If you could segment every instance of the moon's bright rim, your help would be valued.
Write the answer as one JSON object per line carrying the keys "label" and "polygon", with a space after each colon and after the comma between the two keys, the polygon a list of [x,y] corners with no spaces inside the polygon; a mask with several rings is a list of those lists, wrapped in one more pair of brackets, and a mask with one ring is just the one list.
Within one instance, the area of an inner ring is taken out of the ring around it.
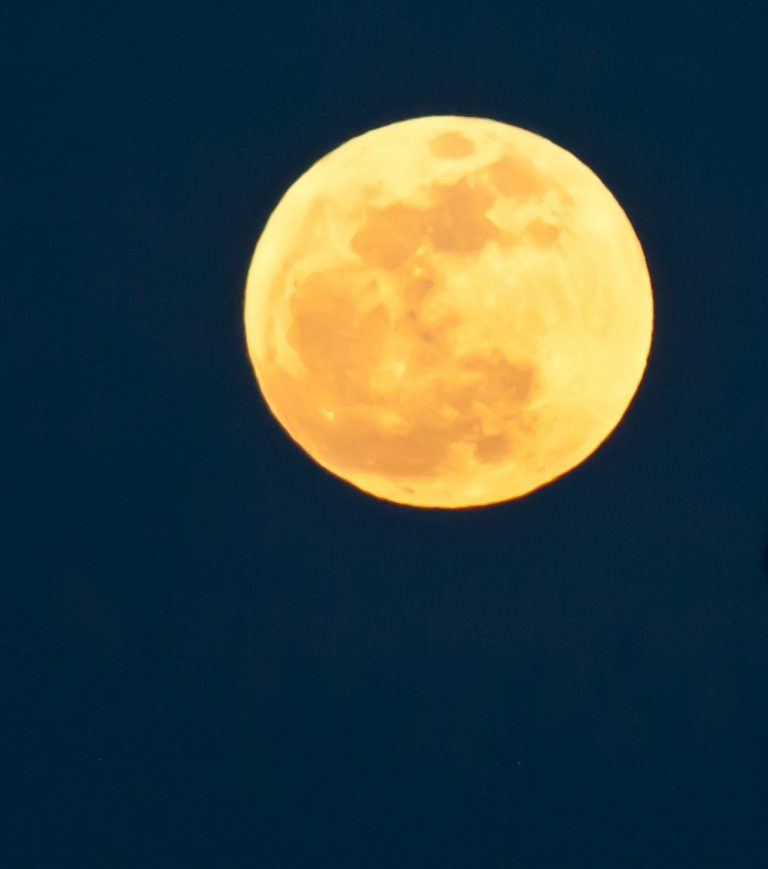
{"label": "moon's bright rim", "polygon": [[268,407],[287,431],[321,466],[372,495],[412,506],[453,508],[484,505],[522,496],[565,473],[588,457],[619,423],[642,378],[651,344],[653,313],[651,284],[641,246],[625,213],[597,176],[572,154],[537,134],[482,117],[434,116],[400,121],[351,139],[315,163],[289,188],[271,215],[256,247],[247,278],[244,316],[249,355]]}

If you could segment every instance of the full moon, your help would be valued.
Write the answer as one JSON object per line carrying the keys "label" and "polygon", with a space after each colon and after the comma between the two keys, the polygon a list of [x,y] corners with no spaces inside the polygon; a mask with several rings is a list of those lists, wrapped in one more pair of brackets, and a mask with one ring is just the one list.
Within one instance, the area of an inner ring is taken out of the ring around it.
{"label": "full moon", "polygon": [[318,160],[290,186],[272,213],[256,245],[245,285],[244,321],[249,355],[264,400],[283,428],[319,465],[366,493],[392,502],[424,508],[462,508],[493,504],[526,495],[579,465],[611,434],[623,416],[643,376],[653,333],[653,293],[641,245],[624,211],[600,179],[574,155],[538,134],[487,118],[431,115],[393,123],[354,137]]}

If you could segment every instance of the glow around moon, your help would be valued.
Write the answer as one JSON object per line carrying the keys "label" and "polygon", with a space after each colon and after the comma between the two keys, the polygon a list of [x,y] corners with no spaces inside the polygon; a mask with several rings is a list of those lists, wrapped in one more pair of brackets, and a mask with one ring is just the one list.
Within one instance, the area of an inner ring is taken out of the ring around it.
{"label": "glow around moon", "polygon": [[256,377],[270,410],[293,439],[324,468],[373,496],[412,506],[456,508],[489,504],[519,497],[559,477],[588,457],[619,423],[641,380],[650,348],[653,314],[651,285],[641,246],[622,208],[596,175],[573,155],[548,140],[523,129],[483,118],[436,116],[400,121],[353,138],[319,160],[290,187],[272,214],[256,247],[247,279],[244,316],[248,348]]}

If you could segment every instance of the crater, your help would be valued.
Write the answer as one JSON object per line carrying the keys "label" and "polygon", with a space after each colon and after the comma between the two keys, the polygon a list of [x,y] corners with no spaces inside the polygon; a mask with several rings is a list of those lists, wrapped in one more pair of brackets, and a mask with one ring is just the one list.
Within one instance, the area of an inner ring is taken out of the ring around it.
{"label": "crater", "polygon": [[290,302],[292,322],[286,337],[306,366],[311,387],[348,395],[366,392],[370,372],[380,355],[389,329],[389,315],[385,304],[377,303],[378,285],[369,276],[346,267],[335,267],[309,276],[295,291]]}
{"label": "crater", "polygon": [[471,154],[475,151],[475,146],[473,142],[458,131],[450,131],[440,135],[433,139],[428,143],[428,147],[433,155],[440,158],[457,159],[463,158]]}
{"label": "crater", "polygon": [[466,176],[453,185],[434,185],[431,189],[433,206],[429,211],[429,236],[434,247],[439,250],[461,254],[465,254],[478,251],[490,240],[496,236],[497,227],[486,217],[486,213],[494,201],[493,193],[473,187]]}
{"label": "crater", "polygon": [[430,274],[414,274],[404,279],[401,288],[401,298],[403,306],[409,320],[416,320],[417,312],[422,306],[427,298],[435,292],[435,278]]}
{"label": "crater", "polygon": [[518,155],[506,155],[486,167],[492,184],[504,195],[528,198],[540,195],[547,189],[546,183],[532,163]]}
{"label": "crater", "polygon": [[366,220],[353,236],[350,243],[353,252],[367,265],[390,269],[396,267],[414,253],[423,240],[427,227],[427,215],[420,209],[401,203],[396,203],[381,209],[369,209]]}
{"label": "crater", "polygon": [[494,464],[507,455],[513,449],[507,434],[499,434],[482,438],[476,445],[474,451],[474,455],[481,463],[488,464]]}
{"label": "crater", "polygon": [[535,219],[527,229],[536,245],[544,247],[549,247],[558,241],[560,234],[560,227],[540,219]]}
{"label": "crater", "polygon": [[480,401],[497,410],[516,411],[528,403],[534,394],[536,387],[536,367],[530,362],[510,362],[500,350],[494,348],[462,358],[461,363],[464,369],[477,375],[479,382],[474,386],[476,400]]}

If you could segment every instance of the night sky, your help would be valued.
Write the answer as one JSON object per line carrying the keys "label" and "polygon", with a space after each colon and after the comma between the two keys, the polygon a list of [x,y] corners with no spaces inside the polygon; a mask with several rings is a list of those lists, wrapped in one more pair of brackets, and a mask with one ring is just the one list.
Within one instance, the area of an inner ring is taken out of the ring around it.
{"label": "night sky", "polygon": [[[119,7],[39,10],[12,22],[1,65],[7,90],[0,211],[6,277],[2,322],[9,400],[4,558],[3,705],[11,714],[8,836],[8,867],[254,867],[261,869],[716,867],[749,869],[768,865],[768,463],[767,366],[768,174],[765,170],[765,25],[758,3],[580,4],[337,2]],[[261,399],[246,355],[241,310],[247,264],[266,219],[289,184],[325,152],[372,127],[423,114],[479,114],[534,130],[573,152],[599,175],[625,209],[644,247],[654,288],[656,328],[646,377],[619,428],[590,459],[562,479],[518,501],[470,511],[415,510],[371,498],[319,468],[285,435]]]}

